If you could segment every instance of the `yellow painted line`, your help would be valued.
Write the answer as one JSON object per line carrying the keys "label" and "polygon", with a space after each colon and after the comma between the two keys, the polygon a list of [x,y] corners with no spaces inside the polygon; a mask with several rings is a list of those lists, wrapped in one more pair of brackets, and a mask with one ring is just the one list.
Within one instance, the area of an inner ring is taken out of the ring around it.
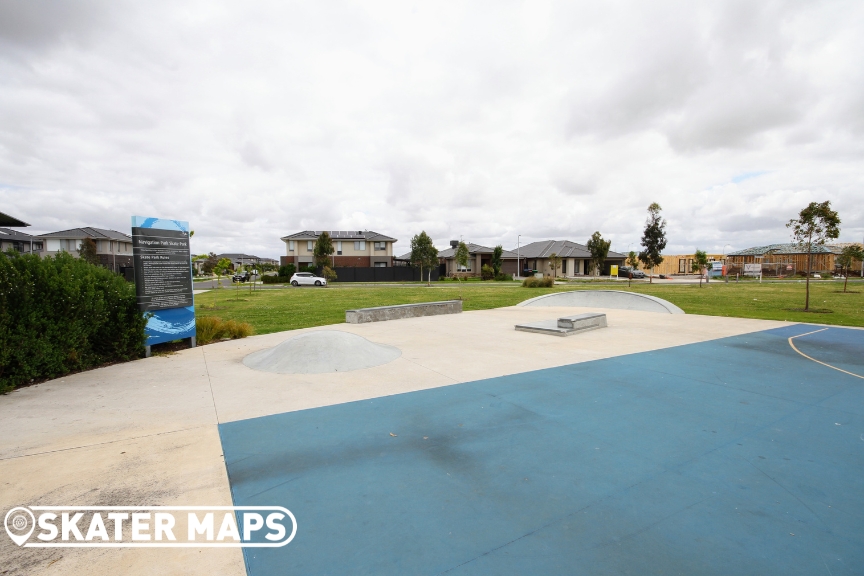
{"label": "yellow painted line", "polygon": [[793,339],[820,332],[828,329],[827,327],[822,329],[813,331],[788,338],[788,341],[793,350],[794,350],[799,354],[804,357],[819,364],[858,378],[864,379],[864,376],[853,373],[839,368],[815,359],[801,352],[793,343]]}

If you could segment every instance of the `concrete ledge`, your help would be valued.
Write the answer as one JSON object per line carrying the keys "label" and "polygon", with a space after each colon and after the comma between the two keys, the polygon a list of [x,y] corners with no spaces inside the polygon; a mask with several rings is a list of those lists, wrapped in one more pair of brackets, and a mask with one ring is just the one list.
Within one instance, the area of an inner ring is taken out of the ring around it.
{"label": "concrete ledge", "polygon": [[671,314],[686,314],[683,310],[668,301],[649,295],[624,291],[608,290],[574,290],[539,296],[519,303],[518,306],[592,307],[612,309],[620,309],[653,312]]}
{"label": "concrete ledge", "polygon": [[355,324],[373,322],[393,320],[407,318],[462,313],[462,300],[447,301],[422,303],[368,308],[346,311],[346,322]]}
{"label": "concrete ledge", "polygon": [[602,313],[587,313],[563,317],[556,320],[550,320],[532,323],[518,325],[514,326],[517,331],[524,331],[559,336],[567,336],[600,328],[607,327],[606,315]]}

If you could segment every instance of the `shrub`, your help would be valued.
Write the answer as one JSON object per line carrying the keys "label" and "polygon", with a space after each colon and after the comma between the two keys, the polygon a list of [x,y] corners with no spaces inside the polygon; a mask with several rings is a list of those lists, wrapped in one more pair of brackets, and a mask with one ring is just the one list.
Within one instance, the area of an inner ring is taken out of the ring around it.
{"label": "shrub", "polygon": [[142,356],[144,351],[146,317],[138,310],[134,285],[110,271],[64,253],[45,258],[8,252],[0,256],[0,392],[6,392],[36,379],[53,378],[75,371],[89,369],[110,362],[126,361]]}
{"label": "shrub", "polygon": [[279,266],[277,273],[278,277],[285,277],[290,278],[296,272],[296,268],[294,264],[286,264],[288,265]]}
{"label": "shrub", "polygon": [[320,275],[325,278],[329,282],[335,281],[337,279],[337,275],[333,269],[328,266],[324,266]]}
{"label": "shrub", "polygon": [[489,265],[483,265],[481,268],[481,280],[491,280],[495,277],[495,272],[493,268]]}
{"label": "shrub", "polygon": [[533,277],[526,278],[523,282],[521,286],[530,288],[551,287],[554,285],[554,280],[550,277],[539,278],[531,276]]}
{"label": "shrub", "polygon": [[247,323],[241,323],[234,320],[224,321],[218,317],[205,316],[207,317],[196,317],[196,344],[205,345],[226,338],[236,339],[237,338],[245,338],[253,333],[253,329],[251,325]]}
{"label": "shrub", "polygon": [[265,284],[286,284],[290,282],[290,276],[270,276],[266,275],[261,277],[262,283]]}
{"label": "shrub", "polygon": [[498,273],[494,278],[495,281],[512,281],[513,277],[509,274],[502,273]]}

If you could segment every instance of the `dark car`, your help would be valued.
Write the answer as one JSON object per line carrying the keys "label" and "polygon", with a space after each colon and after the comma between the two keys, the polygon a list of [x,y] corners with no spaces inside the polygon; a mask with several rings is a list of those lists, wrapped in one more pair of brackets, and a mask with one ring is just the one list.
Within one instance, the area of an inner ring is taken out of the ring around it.
{"label": "dark car", "polygon": [[243,273],[237,274],[232,275],[232,283],[238,282],[243,283],[249,281],[250,277],[248,272],[244,271]]}
{"label": "dark car", "polygon": [[637,278],[641,279],[647,276],[640,270],[634,270],[630,267],[626,266],[620,266],[618,273],[618,277],[628,278],[632,272],[632,278],[637,279]]}

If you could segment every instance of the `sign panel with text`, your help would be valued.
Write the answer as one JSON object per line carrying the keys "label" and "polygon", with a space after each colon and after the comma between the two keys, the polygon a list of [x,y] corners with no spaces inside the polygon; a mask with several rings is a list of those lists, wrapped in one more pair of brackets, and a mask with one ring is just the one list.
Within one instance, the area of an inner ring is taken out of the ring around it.
{"label": "sign panel with text", "polygon": [[132,216],[133,258],[138,305],[141,311],[150,315],[146,329],[147,337],[146,345],[151,345],[195,336],[195,321],[188,222],[148,217]]}

